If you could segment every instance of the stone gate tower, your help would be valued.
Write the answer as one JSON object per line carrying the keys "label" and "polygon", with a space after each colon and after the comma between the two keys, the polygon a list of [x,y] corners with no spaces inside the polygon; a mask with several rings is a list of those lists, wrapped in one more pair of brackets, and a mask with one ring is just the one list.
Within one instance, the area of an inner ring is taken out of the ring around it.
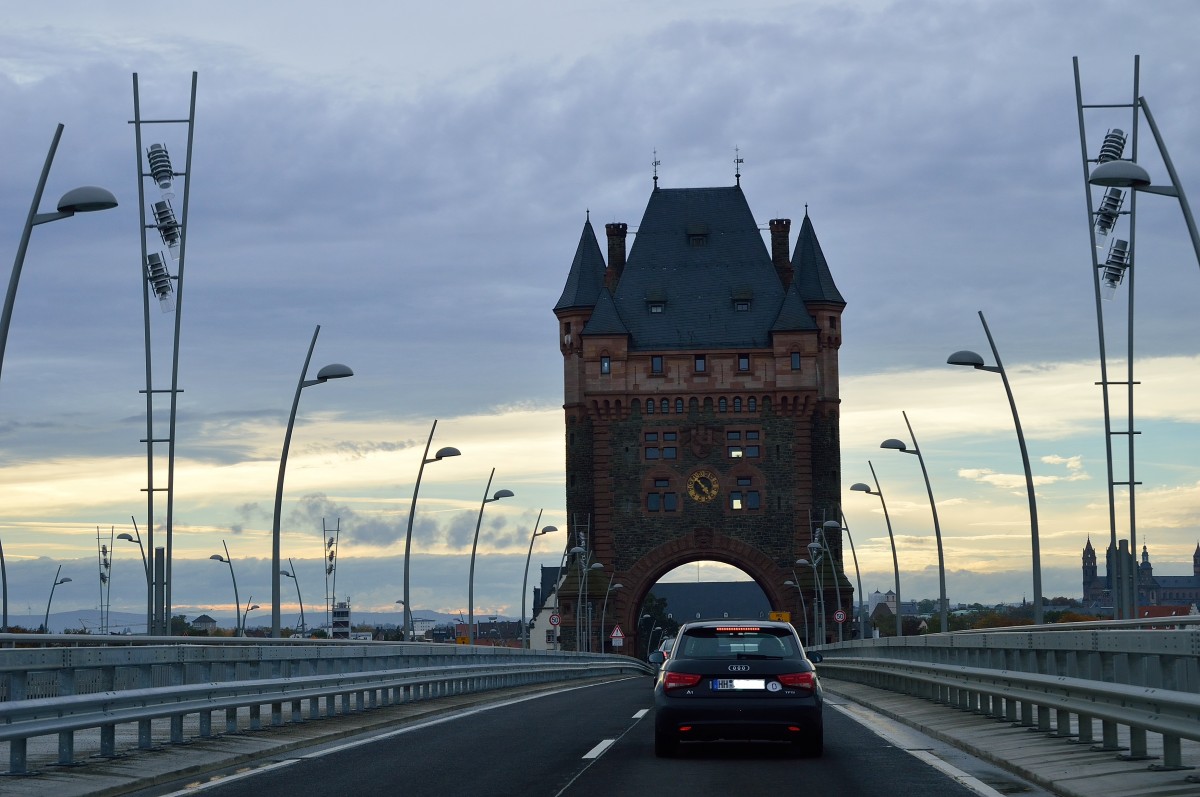
{"label": "stone gate tower", "polygon": [[[769,250],[740,187],[661,189],[656,184],[627,253],[628,224],[606,223],[607,266],[590,220],[586,221],[555,313],[564,368],[564,407],[566,427],[566,491],[570,556],[559,598],[564,645],[600,650],[599,612],[625,630],[625,651],[637,650],[637,613],[646,595],[663,573],[694,560],[717,560],[743,569],[758,583],[775,609],[797,611],[797,592],[786,581],[798,580],[812,608],[817,572],[796,564],[827,520],[839,523],[824,533],[829,552],[819,567],[828,630],[838,603],[852,617],[853,594],[841,562],[838,357],[844,301],[833,279],[806,211],[791,255],[789,219],[769,221]],[[590,639],[576,624],[592,629]]]}

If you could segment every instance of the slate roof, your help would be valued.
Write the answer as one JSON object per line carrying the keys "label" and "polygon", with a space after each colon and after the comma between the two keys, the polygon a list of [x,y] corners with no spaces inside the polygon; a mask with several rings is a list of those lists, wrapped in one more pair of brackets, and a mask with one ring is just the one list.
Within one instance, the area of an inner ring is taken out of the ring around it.
{"label": "slate roof", "polygon": [[[654,189],[628,255],[625,269],[612,299],[615,312],[632,338],[631,349],[641,350],[760,348],[770,346],[770,333],[786,297],[760,232],[740,186],[711,188]],[[613,319],[592,317],[583,334],[612,333]],[[749,299],[749,311],[734,310],[734,298]],[[663,313],[650,313],[651,302],[663,302]],[[702,234],[705,246],[693,246],[691,238]]]}
{"label": "slate roof", "polygon": [[803,300],[807,302],[821,302],[837,304],[844,306],[846,303],[836,286],[816,236],[810,219],[806,213],[799,232],[792,259],[792,263],[795,273],[795,283]]}
{"label": "slate roof", "polygon": [[589,218],[584,225],[564,290],[555,306],[555,310],[584,307],[592,307],[596,302],[600,291],[604,284],[605,261]]}

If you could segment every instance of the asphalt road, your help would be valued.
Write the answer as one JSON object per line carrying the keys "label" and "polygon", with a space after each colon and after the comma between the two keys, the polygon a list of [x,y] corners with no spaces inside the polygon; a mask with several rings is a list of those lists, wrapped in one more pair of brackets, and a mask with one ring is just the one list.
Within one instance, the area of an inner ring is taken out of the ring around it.
{"label": "asphalt road", "polygon": [[617,681],[472,709],[365,737],[295,752],[256,767],[216,774],[209,781],[154,790],[154,794],[203,794],[207,797],[325,795],[432,797],[463,794],[530,797],[591,797],[601,795],[736,795],[740,797],[793,794],[869,797],[876,795],[935,794],[942,797],[998,793],[947,766],[931,767],[922,742],[910,744],[876,735],[849,714],[834,707],[844,701],[831,696],[825,710],[825,755],[819,759],[796,759],[783,748],[766,744],[730,744],[686,745],[679,759],[659,760],[653,754],[653,716],[650,682],[645,677]]}

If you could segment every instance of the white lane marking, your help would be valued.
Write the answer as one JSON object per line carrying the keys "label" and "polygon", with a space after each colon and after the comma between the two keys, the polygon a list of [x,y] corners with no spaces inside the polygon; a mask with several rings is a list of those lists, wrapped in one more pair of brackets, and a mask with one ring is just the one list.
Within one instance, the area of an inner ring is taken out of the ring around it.
{"label": "white lane marking", "polygon": [[1003,793],[994,789],[978,779],[943,760],[926,750],[912,749],[899,736],[891,734],[887,729],[869,722],[867,718],[859,715],[847,706],[826,702],[827,705],[853,720],[887,741],[895,747],[908,753],[941,772],[981,797],[1006,797]]}
{"label": "white lane marking", "polygon": [[330,747],[297,757],[238,772],[228,776],[217,776],[212,780],[197,784],[190,784],[182,789],[162,796],[163,797],[183,797],[237,780],[247,778],[308,759],[315,759],[339,752],[426,728],[464,718],[489,710],[513,705],[551,695],[627,680],[624,678],[598,684],[588,684],[534,694],[487,704],[405,727]]}
{"label": "white lane marking", "polygon": [[633,719],[641,719],[649,712],[649,708],[640,710],[633,715]]}
{"label": "white lane marking", "polygon": [[228,776],[220,777],[214,780],[187,786],[180,790],[164,795],[162,797],[180,797],[208,789],[214,786],[226,784],[275,770],[297,763],[297,758],[276,762],[256,768],[238,772]]}
{"label": "white lane marking", "polygon": [[582,757],[585,759],[595,759],[599,757],[610,747],[615,743],[616,739],[604,739]]}

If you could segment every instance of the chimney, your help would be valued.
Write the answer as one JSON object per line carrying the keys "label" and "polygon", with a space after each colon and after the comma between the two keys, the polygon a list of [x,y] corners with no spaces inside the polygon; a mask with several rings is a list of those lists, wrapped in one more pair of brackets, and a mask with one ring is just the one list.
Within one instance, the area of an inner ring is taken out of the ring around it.
{"label": "chimney", "polygon": [[607,223],[605,227],[608,241],[608,265],[605,275],[605,285],[611,293],[615,293],[617,285],[622,275],[626,262],[626,239],[628,224],[624,223]]}
{"label": "chimney", "polygon": [[770,219],[769,224],[771,239],[772,261],[785,291],[790,287],[793,277],[793,270],[789,255],[789,247],[790,219]]}

